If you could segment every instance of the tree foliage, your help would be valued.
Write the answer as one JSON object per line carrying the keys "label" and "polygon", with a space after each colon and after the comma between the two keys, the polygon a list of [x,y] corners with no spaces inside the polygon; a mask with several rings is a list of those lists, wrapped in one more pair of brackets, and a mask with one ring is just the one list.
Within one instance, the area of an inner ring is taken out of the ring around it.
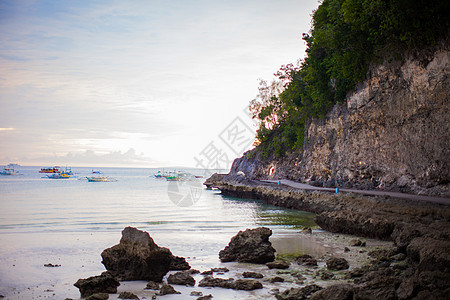
{"label": "tree foliage", "polygon": [[435,44],[448,35],[449,25],[449,1],[401,0],[324,0],[313,15],[311,32],[302,34],[307,47],[305,59],[295,64],[284,65],[274,74],[276,78],[271,84],[261,80],[258,96],[250,104],[250,109],[254,118],[261,122],[256,136],[263,153],[279,155],[290,149],[298,149],[303,145],[305,125],[310,118],[323,118],[335,104],[345,102],[347,93],[355,88],[356,84],[365,78],[370,64],[376,62],[388,53],[403,53],[408,49],[418,49]]}

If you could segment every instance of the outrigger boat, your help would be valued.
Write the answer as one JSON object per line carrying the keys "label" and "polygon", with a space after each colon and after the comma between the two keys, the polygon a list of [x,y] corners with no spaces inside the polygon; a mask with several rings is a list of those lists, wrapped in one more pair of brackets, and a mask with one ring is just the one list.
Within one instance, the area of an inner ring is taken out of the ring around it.
{"label": "outrigger boat", "polygon": [[53,173],[55,174],[48,175],[46,176],[50,179],[67,179],[71,177],[71,175],[64,173]]}
{"label": "outrigger boat", "polygon": [[62,171],[61,168],[62,167],[54,166],[56,167],[44,168],[40,168],[42,169],[38,172],[41,173],[60,173]]}
{"label": "outrigger boat", "polygon": [[102,176],[102,172],[100,171],[96,171],[92,170],[92,174],[97,174],[94,176],[86,176],[86,178],[88,181],[89,182],[108,182],[117,181],[116,179],[108,177],[109,176]]}
{"label": "outrigger boat", "polygon": [[0,172],[0,175],[19,175],[19,172],[14,169],[11,165],[6,166],[8,167],[4,167],[3,171]]}

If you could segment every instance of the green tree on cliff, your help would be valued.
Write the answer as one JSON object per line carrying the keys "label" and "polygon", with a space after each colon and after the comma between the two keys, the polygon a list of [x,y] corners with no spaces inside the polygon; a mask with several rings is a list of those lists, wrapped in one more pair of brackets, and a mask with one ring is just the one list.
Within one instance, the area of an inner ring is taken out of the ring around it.
{"label": "green tree on cliff", "polygon": [[356,84],[364,80],[370,64],[379,62],[389,54],[400,54],[409,49],[415,49],[433,45],[447,37],[450,26],[448,14],[450,1],[398,0],[324,0],[313,15],[312,28],[309,34],[302,34],[307,46],[305,59],[296,65],[290,64],[282,66],[275,75],[277,79],[270,84],[264,81],[260,82],[259,95],[250,103],[251,114],[261,123],[257,132],[257,143],[262,152],[268,155],[283,155],[286,151],[299,148],[303,145],[305,126],[311,118],[320,118],[325,116],[335,104],[345,102],[347,93],[355,88]]}

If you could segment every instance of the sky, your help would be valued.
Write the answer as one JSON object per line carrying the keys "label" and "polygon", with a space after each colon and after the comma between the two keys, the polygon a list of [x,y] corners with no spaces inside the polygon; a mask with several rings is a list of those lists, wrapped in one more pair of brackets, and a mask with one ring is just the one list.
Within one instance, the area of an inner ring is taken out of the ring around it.
{"label": "sky", "polygon": [[319,5],[316,0],[231,0],[227,1],[209,0],[176,1],[170,0],[96,1],[0,0],[0,164],[16,163],[37,166],[67,165],[72,166],[162,167],[167,166],[202,167],[229,167],[233,160],[251,147],[256,128],[247,111],[248,104],[258,93],[258,79],[273,80],[273,75],[282,64],[294,63],[305,55],[305,44],[301,38],[303,33],[310,31],[312,11]]}

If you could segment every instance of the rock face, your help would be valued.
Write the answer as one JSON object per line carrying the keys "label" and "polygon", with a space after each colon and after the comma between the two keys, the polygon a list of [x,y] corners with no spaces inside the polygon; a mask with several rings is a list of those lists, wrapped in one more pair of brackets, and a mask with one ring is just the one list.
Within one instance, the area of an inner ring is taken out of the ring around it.
{"label": "rock face", "polygon": [[[311,121],[305,132],[305,140],[304,149],[293,152],[282,158],[263,158],[256,150],[234,161],[230,174],[237,179],[237,172],[244,172],[248,179],[274,179],[283,178],[299,181],[304,181],[330,187],[334,186],[367,189],[377,189],[449,196],[450,172],[450,154],[448,144],[450,137],[450,102],[448,97],[450,85],[450,70],[448,44],[438,48],[420,55],[405,54],[403,62],[388,62],[372,67],[368,75],[368,79],[347,95],[346,104],[337,105],[324,119]],[[273,173],[269,177],[269,171],[272,167]]]}
{"label": "rock face", "polygon": [[117,293],[117,288],[120,284],[109,272],[105,272],[98,276],[90,277],[86,279],[80,279],[73,285],[79,289],[82,298],[88,297],[94,294],[101,293]]}
{"label": "rock face", "polygon": [[122,232],[122,237],[119,244],[105,250],[101,254],[105,268],[113,275],[120,280],[146,280],[150,281],[161,282],[166,273],[172,268],[175,260],[179,266],[180,259],[173,256],[169,249],[157,246],[147,232],[144,232],[132,227],[127,227]]}
{"label": "rock face", "polygon": [[219,257],[222,262],[228,262],[232,261],[252,263],[262,264],[273,261],[275,257],[275,250],[270,243],[269,238],[272,232],[269,228],[261,227],[254,229],[248,229],[244,231],[240,231],[237,235],[232,238],[228,246],[219,252]]}

